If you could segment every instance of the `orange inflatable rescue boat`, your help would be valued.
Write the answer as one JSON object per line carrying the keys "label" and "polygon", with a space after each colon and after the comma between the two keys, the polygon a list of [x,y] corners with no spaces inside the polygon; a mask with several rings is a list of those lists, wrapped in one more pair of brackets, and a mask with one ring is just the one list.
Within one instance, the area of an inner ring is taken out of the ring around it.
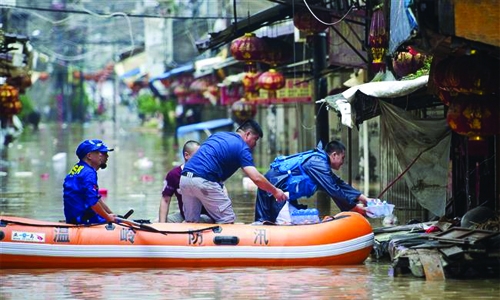
{"label": "orange inflatable rescue boat", "polygon": [[345,212],[337,215],[331,220],[315,224],[301,225],[275,225],[222,224],[164,223],[145,224],[135,221],[125,221],[118,224],[107,224],[86,226],[44,221],[17,217],[0,216],[0,268],[6,269],[63,268],[152,268],[197,267],[258,266],[313,266],[362,264],[369,255],[373,247],[374,236],[371,225],[363,216],[352,212]]}

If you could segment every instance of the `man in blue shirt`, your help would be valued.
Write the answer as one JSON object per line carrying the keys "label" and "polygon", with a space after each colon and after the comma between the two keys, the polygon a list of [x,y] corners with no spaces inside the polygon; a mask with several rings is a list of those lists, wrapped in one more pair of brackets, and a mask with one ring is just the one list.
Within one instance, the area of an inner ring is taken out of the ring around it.
{"label": "man in blue shirt", "polygon": [[95,139],[93,140],[86,140],[81,143],[76,150],[76,154],[80,161],[76,163],[65,178],[63,186],[64,213],[67,223],[76,224],[90,224],[111,222],[115,222],[115,216],[104,202],[100,199],[97,174],[97,170],[107,168],[108,152],[114,150],[109,148],[100,140]]}
{"label": "man in blue shirt", "polygon": [[184,203],[185,222],[199,222],[202,205],[216,223],[234,223],[236,217],[232,207],[232,203],[223,187],[223,183],[240,168],[258,187],[271,194],[279,201],[285,201],[287,197],[282,190],[272,185],[255,167],[252,155],[252,151],[259,139],[263,137],[263,133],[259,124],[253,120],[247,120],[234,132],[219,132],[210,136],[184,166],[180,182],[180,188]]}
{"label": "man in blue shirt", "polygon": [[[271,183],[289,193],[289,205],[296,209],[304,208],[304,205],[299,204],[298,199],[311,197],[319,188],[326,191],[341,211],[354,211],[366,216],[366,210],[356,204],[360,203],[366,206],[368,198],[362,193],[345,182],[333,173],[332,169],[338,171],[343,164],[345,156],[345,146],[339,141],[331,141],[326,145],[325,149],[316,149],[293,155],[294,160],[283,158],[277,158],[271,165],[270,170],[264,175]],[[277,218],[284,206],[285,202],[278,202],[270,195],[266,191],[259,189],[257,193],[256,202],[255,221],[260,222],[268,221],[272,222],[276,222]]]}

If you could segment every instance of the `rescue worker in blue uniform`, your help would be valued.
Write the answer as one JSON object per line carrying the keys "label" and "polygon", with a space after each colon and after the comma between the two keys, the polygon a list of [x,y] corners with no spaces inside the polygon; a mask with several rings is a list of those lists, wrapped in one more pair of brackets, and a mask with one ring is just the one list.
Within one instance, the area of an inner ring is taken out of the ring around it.
{"label": "rescue worker in blue uniform", "polygon": [[[323,150],[319,144],[317,149],[307,151],[285,157],[281,156],[276,158],[270,166],[270,170],[264,176],[275,186],[289,193],[289,204],[297,209],[302,209],[307,207],[299,203],[297,199],[311,197],[319,188],[328,193],[341,211],[354,211],[366,216],[366,210],[356,204],[361,203],[366,206],[368,198],[358,190],[345,182],[333,173],[332,169],[338,171],[343,164],[345,156],[345,146],[339,141],[330,141]],[[270,194],[258,188],[256,200],[255,221],[260,222],[268,221],[275,223],[280,211],[285,207],[286,201],[278,201]]]}
{"label": "rescue worker in blue uniform", "polygon": [[63,186],[63,195],[64,211],[66,223],[77,224],[91,224],[111,222],[115,222],[115,216],[106,204],[102,201],[99,192],[97,173],[98,169],[105,169],[107,166],[108,152],[114,150],[107,147],[101,140],[94,139],[84,141],[77,147],[76,154],[80,160],[70,171],[65,178]]}

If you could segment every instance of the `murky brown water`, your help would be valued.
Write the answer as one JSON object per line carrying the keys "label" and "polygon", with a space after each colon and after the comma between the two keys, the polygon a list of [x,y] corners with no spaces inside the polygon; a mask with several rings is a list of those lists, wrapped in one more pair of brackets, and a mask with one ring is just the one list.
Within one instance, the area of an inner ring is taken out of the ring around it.
{"label": "murky brown water", "polygon": [[[392,277],[390,264],[386,262],[376,262],[369,259],[361,266],[334,266],[318,268],[228,268],[176,269],[50,270],[0,270],[0,299],[305,299],[498,299],[500,295],[500,284],[497,279],[427,281],[412,276]],[[54,221],[63,219],[62,204],[62,182],[69,168],[76,162],[75,149],[80,141],[87,138],[101,138],[110,146],[114,146],[116,151],[110,154],[108,169],[98,171],[100,187],[108,190],[107,203],[115,213],[123,214],[130,208],[136,210],[132,218],[156,220],[163,178],[172,165],[176,158],[171,139],[162,137],[156,130],[140,129],[129,124],[127,128],[108,123],[85,126],[74,126],[44,125],[37,134],[28,129],[6,152],[0,161],[0,214],[20,216]],[[254,195],[242,188],[242,174],[235,174],[228,183],[228,189],[232,196],[239,223],[253,221]]]}

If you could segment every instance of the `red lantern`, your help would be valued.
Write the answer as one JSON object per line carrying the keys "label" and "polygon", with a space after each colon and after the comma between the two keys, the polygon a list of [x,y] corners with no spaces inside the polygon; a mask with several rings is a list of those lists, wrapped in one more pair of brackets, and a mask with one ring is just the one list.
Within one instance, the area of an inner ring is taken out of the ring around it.
{"label": "red lantern", "polygon": [[470,140],[482,140],[486,136],[500,134],[500,99],[497,97],[489,96],[467,95],[458,95],[450,104],[447,115],[447,121],[451,129],[459,134],[468,136]]}
{"label": "red lantern", "polygon": [[88,81],[90,81],[94,80],[95,77],[94,74],[90,73],[85,73],[84,75],[84,79]]}
{"label": "red lantern", "polygon": [[208,91],[211,95],[215,96],[218,96],[219,92],[219,88],[215,85],[209,85],[207,88],[207,93]]}
{"label": "red lantern", "polygon": [[195,79],[190,85],[190,90],[194,92],[201,93],[202,93],[207,90],[208,86],[209,85],[207,80],[203,79]]}
{"label": "red lantern", "polygon": [[244,98],[234,102],[231,107],[232,118],[236,123],[241,124],[245,121],[249,119],[253,119],[255,116],[257,112],[256,106],[245,99]]}
{"label": "red lantern", "polygon": [[444,69],[438,71],[437,83],[440,88],[445,90],[468,94],[486,95],[500,92],[498,83],[500,82],[500,65],[498,60],[485,55],[476,54],[474,55],[465,55],[454,58],[448,58],[438,63],[435,69]]}
{"label": "red lantern", "polygon": [[45,72],[41,72],[39,76],[39,79],[42,81],[46,81],[49,77],[49,73]]}
{"label": "red lantern", "polygon": [[307,36],[313,35],[321,32],[328,28],[329,25],[323,23],[317,20],[319,19],[325,22],[329,22],[331,18],[329,13],[325,11],[321,11],[317,10],[313,12],[314,16],[308,9],[299,9],[294,13],[293,20],[294,26],[301,31],[305,32]]}
{"label": "red lantern", "polygon": [[175,79],[171,81],[169,87],[170,89],[175,90],[176,87],[182,84],[182,83],[179,79]]}
{"label": "red lantern", "polygon": [[133,94],[137,94],[140,90],[146,87],[147,87],[147,85],[144,81],[138,80],[137,80],[129,84],[130,89],[132,90]]}
{"label": "red lantern", "polygon": [[260,73],[251,72],[247,72],[244,76],[242,81],[244,88],[245,92],[245,96],[248,100],[248,98],[253,98],[258,96],[260,87],[258,81],[258,80]]}
{"label": "red lantern", "polygon": [[231,44],[230,49],[232,56],[237,60],[246,62],[247,68],[247,72],[255,71],[255,63],[262,60],[266,52],[266,45],[262,39],[257,37],[254,33],[246,33],[243,37],[233,40]]}
{"label": "red lantern", "polygon": [[169,88],[171,84],[171,80],[168,78],[164,78],[166,79],[160,79],[160,81],[163,85],[165,88]]}
{"label": "red lantern", "polygon": [[188,89],[182,84],[175,86],[173,93],[179,98],[182,98],[187,96],[189,93]]}
{"label": "red lantern", "polygon": [[283,75],[275,70],[276,69],[271,69],[261,75],[260,74],[258,81],[260,86],[264,89],[269,91],[268,96],[269,94],[269,98],[271,98],[275,99],[277,94],[276,91],[284,87],[285,85],[285,79]]}
{"label": "red lantern", "polygon": [[0,87],[0,115],[9,117],[18,114],[22,108],[22,104],[19,99],[19,93],[17,89],[9,85],[5,84]]}
{"label": "red lantern", "polygon": [[373,13],[369,33],[369,37],[368,44],[369,44],[373,60],[372,63],[373,70],[377,72],[380,71],[384,71],[385,73],[386,68],[384,60],[386,49],[388,46],[388,34],[386,28],[386,24],[383,11],[381,8],[377,8]]}
{"label": "red lantern", "polygon": [[449,106],[451,102],[457,95],[457,93],[455,93],[439,89],[437,94],[439,99],[447,106]]}
{"label": "red lantern", "polygon": [[431,78],[435,85],[437,87],[442,90],[447,90],[445,91],[453,90],[455,89],[450,89],[447,78],[450,67],[449,67],[452,62],[454,58],[452,57],[448,57],[443,59],[436,63],[433,62],[433,65],[430,74]]}

